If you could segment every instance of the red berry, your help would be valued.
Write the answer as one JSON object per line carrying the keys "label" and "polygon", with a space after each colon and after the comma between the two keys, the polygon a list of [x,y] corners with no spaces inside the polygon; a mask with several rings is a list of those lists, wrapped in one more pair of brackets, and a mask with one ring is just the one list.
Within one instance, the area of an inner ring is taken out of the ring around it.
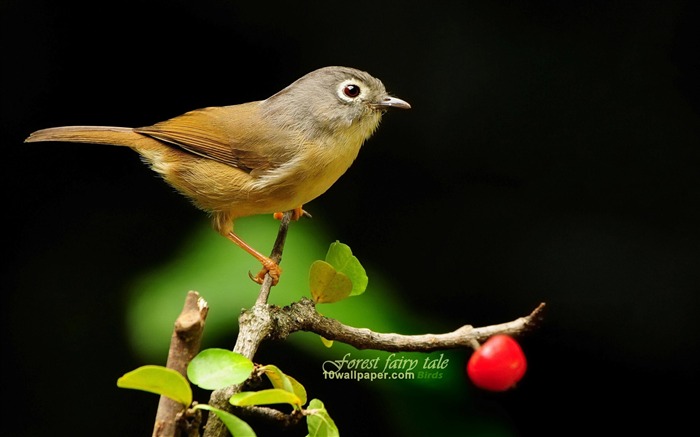
{"label": "red berry", "polygon": [[467,373],[472,382],[478,387],[489,391],[505,391],[512,387],[524,376],[527,366],[526,358],[520,346],[512,337],[505,335],[495,335],[487,340],[482,346],[473,353],[467,365]]}

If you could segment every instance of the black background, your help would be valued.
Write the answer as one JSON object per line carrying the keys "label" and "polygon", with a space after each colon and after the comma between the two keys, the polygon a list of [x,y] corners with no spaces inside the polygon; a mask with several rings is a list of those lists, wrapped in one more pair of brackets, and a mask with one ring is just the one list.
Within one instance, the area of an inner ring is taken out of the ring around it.
{"label": "black background", "polygon": [[[181,230],[207,218],[161,184],[130,152],[103,147],[22,144],[31,130],[74,123],[141,127],[203,106],[226,105],[265,98],[314,68],[341,64],[366,70],[383,80],[390,92],[412,103],[412,111],[390,113],[348,173],[324,196],[313,202],[312,211],[332,217],[334,237],[349,243],[362,261],[381,266],[399,285],[406,304],[452,327],[502,322],[526,314],[542,300],[549,304],[543,325],[522,341],[531,363],[528,374],[516,391],[496,395],[470,390],[464,405],[445,405],[445,414],[485,414],[500,417],[509,436],[639,433],[674,435],[694,423],[698,362],[698,293],[700,289],[700,166],[699,11],[697,3],[680,1],[285,2],[181,1],[62,2],[19,0],[0,3],[2,44],[3,247],[2,320],[4,435],[43,435],[70,429],[72,435],[149,435],[156,398],[114,388],[116,376],[138,365],[123,338],[123,287],[130,276],[165,258],[177,247]],[[401,435],[369,390],[357,388],[367,410],[336,407],[334,417],[344,435]],[[421,400],[406,403],[405,415],[421,416]],[[453,435],[484,435],[465,422]]]}

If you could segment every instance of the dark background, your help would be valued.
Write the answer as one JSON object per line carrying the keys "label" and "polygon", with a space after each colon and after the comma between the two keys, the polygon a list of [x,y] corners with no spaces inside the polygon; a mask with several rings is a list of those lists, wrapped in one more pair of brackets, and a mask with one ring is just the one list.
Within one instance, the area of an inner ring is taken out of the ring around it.
{"label": "dark background", "polygon": [[[412,111],[390,113],[348,173],[324,196],[313,202],[313,212],[329,217],[334,237],[348,243],[363,262],[381,266],[400,288],[405,304],[452,329],[465,323],[484,325],[512,320],[544,301],[549,305],[541,327],[522,339],[531,367],[517,390],[503,394],[481,393],[462,380],[464,397],[404,396],[390,406],[374,394],[370,385],[352,384],[344,388],[361,400],[333,399],[333,385],[324,399],[344,435],[411,435],[395,423],[407,420],[457,424],[435,435],[492,435],[472,424],[470,417],[491,417],[503,424],[501,435],[521,436],[632,433],[675,435],[695,423],[698,382],[698,293],[700,289],[700,90],[699,3],[690,1],[585,1],[319,2],[149,1],[92,2],[17,0],[0,2],[2,46],[3,247],[2,320],[4,435],[33,436],[70,430],[72,435],[149,435],[156,398],[115,388],[115,377],[140,364],[124,340],[124,287],[130,277],[169,257],[184,230],[207,219],[161,183],[129,151],[79,145],[24,145],[22,141],[33,129],[72,124],[144,126],[199,107],[231,104],[265,98],[313,69],[328,65],[351,65],[381,77],[389,91],[413,104]],[[426,404],[439,405],[445,415],[422,416]],[[308,383],[323,392],[324,382]]]}

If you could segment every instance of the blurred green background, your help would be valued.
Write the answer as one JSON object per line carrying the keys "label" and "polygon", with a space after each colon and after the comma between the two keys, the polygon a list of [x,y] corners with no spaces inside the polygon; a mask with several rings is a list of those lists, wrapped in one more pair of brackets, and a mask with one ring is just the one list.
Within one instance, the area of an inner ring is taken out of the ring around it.
{"label": "blurred green background", "polygon": [[[367,269],[370,280],[366,294],[319,310],[348,324],[401,333],[447,332],[464,324],[483,325],[504,322],[529,313],[541,300],[549,303],[542,327],[522,339],[530,368],[517,390],[496,395],[475,390],[463,374],[469,351],[445,351],[449,364],[443,380],[361,382],[324,380],[321,367],[324,360],[387,355],[337,345],[327,350],[313,334],[295,334],[288,341],[264,344],[257,360],[276,364],[303,383],[312,396],[322,399],[344,435],[424,436],[429,435],[504,436],[628,434],[678,434],[693,424],[695,407],[685,399],[698,389],[700,260],[700,118],[699,5],[690,1],[633,1],[241,2],[228,0],[99,2],[8,0],[0,2],[2,143],[5,153],[2,180],[5,208],[2,323],[4,434],[27,437],[68,431],[73,435],[149,435],[158,399],[151,395],[116,388],[116,378],[140,364],[164,364],[170,329],[188,290],[198,290],[211,304],[204,346],[233,347],[239,311],[253,304],[258,289],[246,276],[259,268],[252,259],[209,229],[208,218],[162,182],[127,149],[75,144],[21,144],[31,130],[74,123],[142,127],[196,108],[264,99],[309,71],[330,64],[361,68],[382,79],[390,92],[412,103],[413,110],[389,113],[347,174],[325,195],[305,206],[315,218],[292,224],[282,267],[285,273],[271,300],[282,305],[306,295],[306,270],[336,239],[349,245]],[[265,252],[273,243],[278,224],[268,216],[237,221],[237,232]],[[404,355],[437,358],[441,353]]]}

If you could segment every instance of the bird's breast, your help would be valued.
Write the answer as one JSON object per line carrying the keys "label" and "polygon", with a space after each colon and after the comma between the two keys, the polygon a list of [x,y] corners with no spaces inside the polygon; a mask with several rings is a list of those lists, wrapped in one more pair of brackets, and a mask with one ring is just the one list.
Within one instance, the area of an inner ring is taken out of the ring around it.
{"label": "bird's breast", "polygon": [[306,141],[302,144],[297,155],[292,159],[277,168],[269,170],[256,178],[255,187],[263,192],[267,191],[265,197],[274,198],[292,208],[305,204],[319,196],[329,189],[348,169],[356,158],[365,138],[350,135],[348,136],[336,136]]}

